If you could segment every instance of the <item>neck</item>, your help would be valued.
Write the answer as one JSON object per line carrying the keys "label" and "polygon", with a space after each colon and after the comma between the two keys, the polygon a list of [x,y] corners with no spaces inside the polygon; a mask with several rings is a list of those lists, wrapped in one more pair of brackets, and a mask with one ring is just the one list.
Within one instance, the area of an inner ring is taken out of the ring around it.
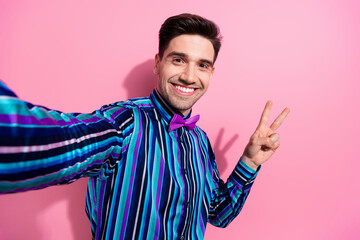
{"label": "neck", "polygon": [[162,101],[168,108],[172,113],[176,113],[182,116],[183,117],[184,117],[190,114],[192,110],[193,109],[189,109],[183,110],[175,108],[161,95],[160,91],[156,88],[155,89],[156,93],[158,94]]}

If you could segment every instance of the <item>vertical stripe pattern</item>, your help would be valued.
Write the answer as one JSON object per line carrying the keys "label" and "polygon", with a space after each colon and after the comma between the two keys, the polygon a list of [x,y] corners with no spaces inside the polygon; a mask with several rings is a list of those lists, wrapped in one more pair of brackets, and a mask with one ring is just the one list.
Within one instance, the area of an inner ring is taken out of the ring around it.
{"label": "vertical stripe pattern", "polygon": [[155,90],[149,97],[131,99],[125,102],[119,102],[106,106],[90,114],[68,114],[38,106],[19,100],[13,92],[0,82],[0,192],[5,193],[25,191],[47,187],[53,185],[69,183],[83,177],[89,177],[86,201],[86,212],[90,220],[93,239],[203,239],[207,222],[219,227],[225,227],[239,214],[250,191],[253,182],[257,174],[240,160],[225,184],[220,178],[216,165],[215,157],[206,133],[198,127],[192,130],[182,127],[170,132],[168,126],[174,112]]}

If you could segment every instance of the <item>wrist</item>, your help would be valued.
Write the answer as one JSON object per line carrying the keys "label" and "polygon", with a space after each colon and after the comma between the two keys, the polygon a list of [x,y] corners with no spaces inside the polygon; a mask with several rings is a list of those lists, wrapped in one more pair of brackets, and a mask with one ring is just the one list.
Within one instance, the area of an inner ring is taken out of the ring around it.
{"label": "wrist", "polygon": [[241,158],[241,159],[247,166],[255,171],[258,169],[259,165],[258,165],[251,159],[243,155]]}

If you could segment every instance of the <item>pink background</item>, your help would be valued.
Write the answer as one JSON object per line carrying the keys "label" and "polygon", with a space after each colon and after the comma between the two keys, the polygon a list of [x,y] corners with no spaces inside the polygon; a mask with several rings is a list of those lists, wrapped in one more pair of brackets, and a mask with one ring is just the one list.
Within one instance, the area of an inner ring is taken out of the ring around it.
{"label": "pink background", "polygon": [[[215,21],[221,28],[224,40],[209,91],[196,106],[193,112],[201,114],[200,126],[207,131],[215,149],[221,174],[226,180],[257,124],[266,99],[274,100],[273,118],[287,105],[292,111],[279,131],[282,140],[281,147],[269,162],[264,165],[241,214],[227,229],[219,229],[209,225],[204,239],[360,239],[360,186],[357,174],[359,166],[360,72],[360,1],[333,1],[302,0],[248,1],[242,0],[226,1],[204,0],[194,1],[105,1],[12,1],[0,0],[0,77],[23,99],[67,112],[89,112],[103,105],[130,97],[148,95],[157,81],[152,72],[153,58],[157,51],[157,32],[163,21],[169,16],[184,12],[197,13]],[[0,196],[0,239],[10,240],[31,239],[37,240],[90,239],[90,227],[84,211],[86,178],[70,185],[23,193]]]}

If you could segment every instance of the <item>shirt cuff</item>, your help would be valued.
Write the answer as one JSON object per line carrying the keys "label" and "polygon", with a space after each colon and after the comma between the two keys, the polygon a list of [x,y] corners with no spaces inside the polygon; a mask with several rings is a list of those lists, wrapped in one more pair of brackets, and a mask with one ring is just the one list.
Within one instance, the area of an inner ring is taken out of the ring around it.
{"label": "shirt cuff", "polygon": [[261,168],[261,164],[256,170],[254,170],[251,168],[240,158],[240,160],[238,164],[238,166],[239,164],[241,169],[245,169],[247,171],[252,174],[256,174],[257,176],[257,174]]}
{"label": "shirt cuff", "polygon": [[240,159],[233,172],[231,175],[232,179],[240,185],[245,186],[243,185],[247,185],[253,182],[261,168],[261,166],[258,167],[256,171],[251,168],[244,163],[241,158]]}

